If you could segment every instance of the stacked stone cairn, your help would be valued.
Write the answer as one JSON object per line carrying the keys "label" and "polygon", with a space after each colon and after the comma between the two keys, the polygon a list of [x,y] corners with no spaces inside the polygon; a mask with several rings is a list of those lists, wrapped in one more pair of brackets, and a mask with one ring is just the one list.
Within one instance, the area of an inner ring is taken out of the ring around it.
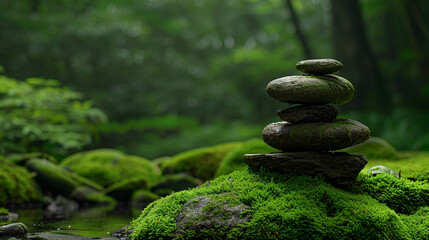
{"label": "stacked stone cairn", "polygon": [[245,154],[244,159],[251,169],[256,170],[263,168],[269,171],[321,177],[335,185],[347,185],[352,183],[367,163],[366,156],[333,151],[349,147],[364,142],[369,138],[370,132],[368,127],[357,121],[349,119],[337,119],[338,111],[329,104],[338,105],[345,104],[353,98],[355,90],[353,85],[346,79],[332,74],[341,70],[343,66],[341,62],[333,59],[314,59],[297,62],[297,70],[305,74],[298,76],[288,76],[276,79],[270,82],[266,88],[268,95],[279,101],[291,104],[301,104],[276,112],[283,121],[269,124],[263,129],[262,136],[265,143],[272,147],[284,151],[280,153],[262,154]]}

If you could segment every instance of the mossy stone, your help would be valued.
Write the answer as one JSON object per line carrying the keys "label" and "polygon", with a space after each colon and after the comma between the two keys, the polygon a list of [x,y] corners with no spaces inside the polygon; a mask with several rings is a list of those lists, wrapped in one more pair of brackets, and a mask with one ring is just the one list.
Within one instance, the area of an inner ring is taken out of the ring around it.
{"label": "mossy stone", "polygon": [[161,197],[160,196],[148,190],[135,190],[131,198],[131,205],[139,208],[142,209],[152,202],[159,199]]}
{"label": "mossy stone", "polygon": [[224,157],[217,170],[215,176],[218,176],[230,173],[236,170],[244,170],[248,167],[244,160],[243,155],[247,153],[270,153],[279,152],[279,150],[271,147],[266,144],[259,138],[258,139],[254,138],[256,139],[251,139],[243,143],[235,149],[231,151]]}
{"label": "mossy stone", "polygon": [[0,157],[0,206],[6,204],[17,204],[31,202],[36,202],[40,200],[40,193],[36,190],[35,183],[31,175],[27,169],[21,166],[18,166]]}
{"label": "mossy stone", "polygon": [[327,105],[301,105],[293,107],[277,111],[277,115],[283,120],[289,122],[295,123],[316,122],[329,122],[334,120],[338,116],[338,112],[333,106]]}
{"label": "mossy stone", "polygon": [[97,183],[103,187],[107,187],[113,184],[128,178],[137,177],[145,178],[148,185],[150,185],[157,181],[160,175],[153,163],[150,160],[137,156],[128,155],[116,150],[110,149],[97,149],[92,151],[80,152],[72,155],[63,160],[60,164],[61,166],[69,168],[76,173]]}
{"label": "mossy stone", "polygon": [[163,196],[169,195],[173,192],[177,192],[191,188],[197,187],[201,182],[198,181],[198,180],[191,176],[185,173],[180,173],[178,174],[171,174],[163,175],[159,181],[153,186],[152,185],[151,191],[158,195]]}
{"label": "mossy stone", "polygon": [[347,103],[353,98],[355,90],[354,86],[346,79],[335,75],[325,75],[323,76],[288,76],[276,79],[270,82],[266,88],[268,95],[277,100],[282,102],[306,104],[330,104],[341,105]]}
{"label": "mossy stone", "polygon": [[369,138],[370,132],[369,128],[361,123],[350,119],[337,119],[332,122],[325,122],[303,123],[295,124],[287,122],[281,122],[271,123],[263,129],[262,136],[263,140],[271,147],[285,151],[321,151],[336,150],[352,146],[364,142]]}
{"label": "mossy stone", "polygon": [[105,191],[105,194],[111,196],[120,201],[128,201],[131,199],[132,195],[136,190],[141,189],[147,189],[147,181],[145,177],[132,177],[134,178],[125,179],[108,187]]}
{"label": "mossy stone", "polygon": [[207,147],[194,149],[180,153],[166,160],[158,163],[162,170],[163,174],[173,174],[178,173],[185,172],[195,177],[204,181],[211,179],[214,177],[216,170],[224,157],[231,151],[242,144],[239,142],[230,142]]}
{"label": "mossy stone", "polygon": [[55,164],[50,161],[43,159],[35,159],[37,158],[27,161],[26,166],[28,170],[36,173],[36,180],[39,185],[44,191],[48,191],[54,195],[62,195],[67,197],[71,196],[76,187],[81,186],[87,186],[101,191],[102,187],[95,183],[77,174],[59,166]]}
{"label": "mossy stone", "polygon": [[[396,212],[396,203],[402,203],[403,207],[411,205],[405,199],[414,198],[419,201],[413,201],[414,209],[420,209],[429,203],[428,194],[424,195],[429,189],[429,185],[426,181],[418,183],[389,176],[368,177],[362,174],[358,176],[357,181],[352,190],[338,189],[318,178],[262,171],[256,172],[248,170],[244,171],[236,171],[230,174],[221,176],[197,188],[184,191],[157,200],[144,209],[141,215],[130,224],[133,231],[132,239],[173,239],[178,228],[176,221],[186,202],[191,203],[201,197],[207,197],[226,192],[236,195],[235,200],[250,207],[242,216],[248,216],[249,220],[227,231],[221,224],[205,231],[184,231],[182,239],[334,239],[426,239],[428,234],[424,231],[414,231],[427,227],[426,216],[414,214],[412,219],[406,218]],[[383,182],[382,189],[376,185],[379,181]],[[380,199],[386,199],[385,203],[380,203]],[[401,192],[404,194],[395,195]]]}
{"label": "mossy stone", "polygon": [[296,66],[297,70],[303,73],[305,73],[315,75],[319,75],[330,74],[335,73],[339,71],[343,68],[343,64],[337,60],[333,59],[312,59],[308,60],[304,60],[297,63]]}

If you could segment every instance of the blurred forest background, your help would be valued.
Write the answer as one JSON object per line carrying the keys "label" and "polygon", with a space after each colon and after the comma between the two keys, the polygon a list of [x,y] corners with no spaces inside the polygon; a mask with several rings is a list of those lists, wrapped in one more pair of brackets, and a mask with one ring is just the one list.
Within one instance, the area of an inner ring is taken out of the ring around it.
{"label": "blurred forest background", "polygon": [[[0,68],[3,81],[0,87],[0,139],[3,152],[45,150],[40,143],[48,141],[50,147],[61,146],[70,153],[86,145],[86,149],[105,147],[118,148],[129,153],[151,158],[174,154],[188,149],[230,141],[244,140],[260,136],[263,127],[270,122],[277,121],[276,110],[288,107],[270,98],[264,90],[268,82],[279,77],[298,74],[294,65],[301,60],[311,58],[335,58],[344,63],[344,70],[337,74],[351,80],[357,91],[354,100],[339,108],[341,116],[353,118],[369,126],[373,135],[384,138],[400,150],[429,150],[429,1],[421,0],[167,0],[78,0],[1,0],[0,5]],[[49,138],[44,130],[47,122],[51,123],[50,130],[52,134],[64,138]],[[7,143],[28,144],[29,149],[3,144]],[[78,132],[82,135],[69,135]]]}

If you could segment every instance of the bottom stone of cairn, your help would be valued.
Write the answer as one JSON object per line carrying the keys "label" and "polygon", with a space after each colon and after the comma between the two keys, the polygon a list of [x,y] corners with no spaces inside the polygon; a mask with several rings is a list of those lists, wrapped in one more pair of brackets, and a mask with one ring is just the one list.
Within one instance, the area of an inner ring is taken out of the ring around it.
{"label": "bottom stone of cairn", "polygon": [[336,185],[347,185],[353,183],[359,173],[364,167],[368,161],[365,156],[340,152],[335,153],[327,152],[321,152],[305,151],[303,152],[289,152],[266,154],[245,154],[244,159],[250,169],[257,170],[264,168],[270,171],[282,173],[294,173],[299,175],[303,175],[319,177],[326,179],[329,182]]}

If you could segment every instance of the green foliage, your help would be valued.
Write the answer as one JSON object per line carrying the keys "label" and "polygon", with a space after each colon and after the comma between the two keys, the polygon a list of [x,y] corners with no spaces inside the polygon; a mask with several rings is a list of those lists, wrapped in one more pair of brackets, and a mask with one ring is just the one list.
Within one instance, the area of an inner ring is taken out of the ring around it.
{"label": "green foliage", "polygon": [[35,187],[33,179],[31,175],[24,167],[18,166],[3,159],[0,159],[0,204],[7,204],[33,202],[40,200],[40,196]]}
{"label": "green foliage", "polygon": [[382,165],[390,168],[398,173],[401,171],[401,176],[408,179],[413,180],[417,180],[421,181],[425,180],[429,180],[429,152],[398,152],[401,158],[397,160],[392,159],[378,158],[369,158],[368,163],[362,171],[366,173],[371,167],[378,165]]}
{"label": "green foliage", "polygon": [[0,151],[4,153],[18,152],[23,153],[39,151],[55,154],[65,154],[67,151],[79,149],[91,142],[91,128],[92,124],[102,122],[106,120],[105,115],[98,109],[92,107],[92,103],[88,101],[83,102],[79,101],[81,94],[59,86],[58,82],[55,80],[36,78],[30,78],[25,81],[20,81],[0,75]]}
{"label": "green foliage", "polygon": [[60,165],[71,169],[78,174],[91,180],[99,184],[104,187],[107,187],[113,184],[129,178],[138,176],[146,179],[146,183],[149,185],[153,184],[159,177],[159,174],[152,163],[147,159],[136,156],[127,155],[119,151],[111,149],[99,149],[95,150],[77,153],[70,156],[63,160]]}
{"label": "green foliage", "polygon": [[350,189],[353,192],[370,195],[373,198],[386,205],[398,213],[411,214],[418,210],[421,207],[429,205],[429,181],[422,181],[414,182],[403,178],[399,179],[389,174],[382,173],[374,177],[363,174],[359,175],[356,183],[357,187]]}
{"label": "green foliage", "polygon": [[[427,224],[426,220],[420,218],[410,219],[397,214],[389,205],[395,206],[396,199],[389,198],[390,203],[383,204],[367,195],[348,192],[334,187],[317,178],[303,176],[285,175],[267,172],[254,172],[248,171],[236,171],[230,174],[222,176],[203,185],[199,188],[180,192],[161,199],[151,204],[143,210],[142,215],[130,224],[134,228],[133,239],[148,239],[171,238],[176,230],[175,218],[179,213],[184,203],[198,196],[205,196],[228,192],[235,194],[241,203],[251,206],[251,210],[245,212],[250,215],[250,220],[232,229],[214,229],[199,231],[185,231],[186,239],[308,239],[311,235],[311,239],[423,239],[427,237],[425,228]],[[383,186],[391,190],[402,184],[403,194],[414,194],[426,187],[427,183],[416,183],[398,178],[394,187]],[[361,177],[361,185],[356,187],[361,193],[369,190],[380,191],[377,186],[368,184],[369,180]],[[390,193],[385,192],[380,195],[386,196]]]}
{"label": "green foliage", "polygon": [[240,146],[228,153],[222,160],[216,172],[215,176],[218,176],[230,173],[236,170],[243,170],[247,168],[247,164],[244,161],[243,154],[263,153],[267,153],[280,152],[280,150],[275,149],[269,146],[259,139],[252,139],[245,142]]}
{"label": "green foliage", "polygon": [[1,207],[0,210],[0,216],[3,215],[8,215],[9,214],[9,210],[5,208]]}
{"label": "green foliage", "polygon": [[209,147],[195,149],[181,153],[168,159],[164,161],[160,162],[160,166],[164,174],[165,173],[176,173],[185,172],[191,175],[204,181],[213,178],[214,175],[220,163],[226,154],[238,147],[242,143],[236,142],[226,143]]}

